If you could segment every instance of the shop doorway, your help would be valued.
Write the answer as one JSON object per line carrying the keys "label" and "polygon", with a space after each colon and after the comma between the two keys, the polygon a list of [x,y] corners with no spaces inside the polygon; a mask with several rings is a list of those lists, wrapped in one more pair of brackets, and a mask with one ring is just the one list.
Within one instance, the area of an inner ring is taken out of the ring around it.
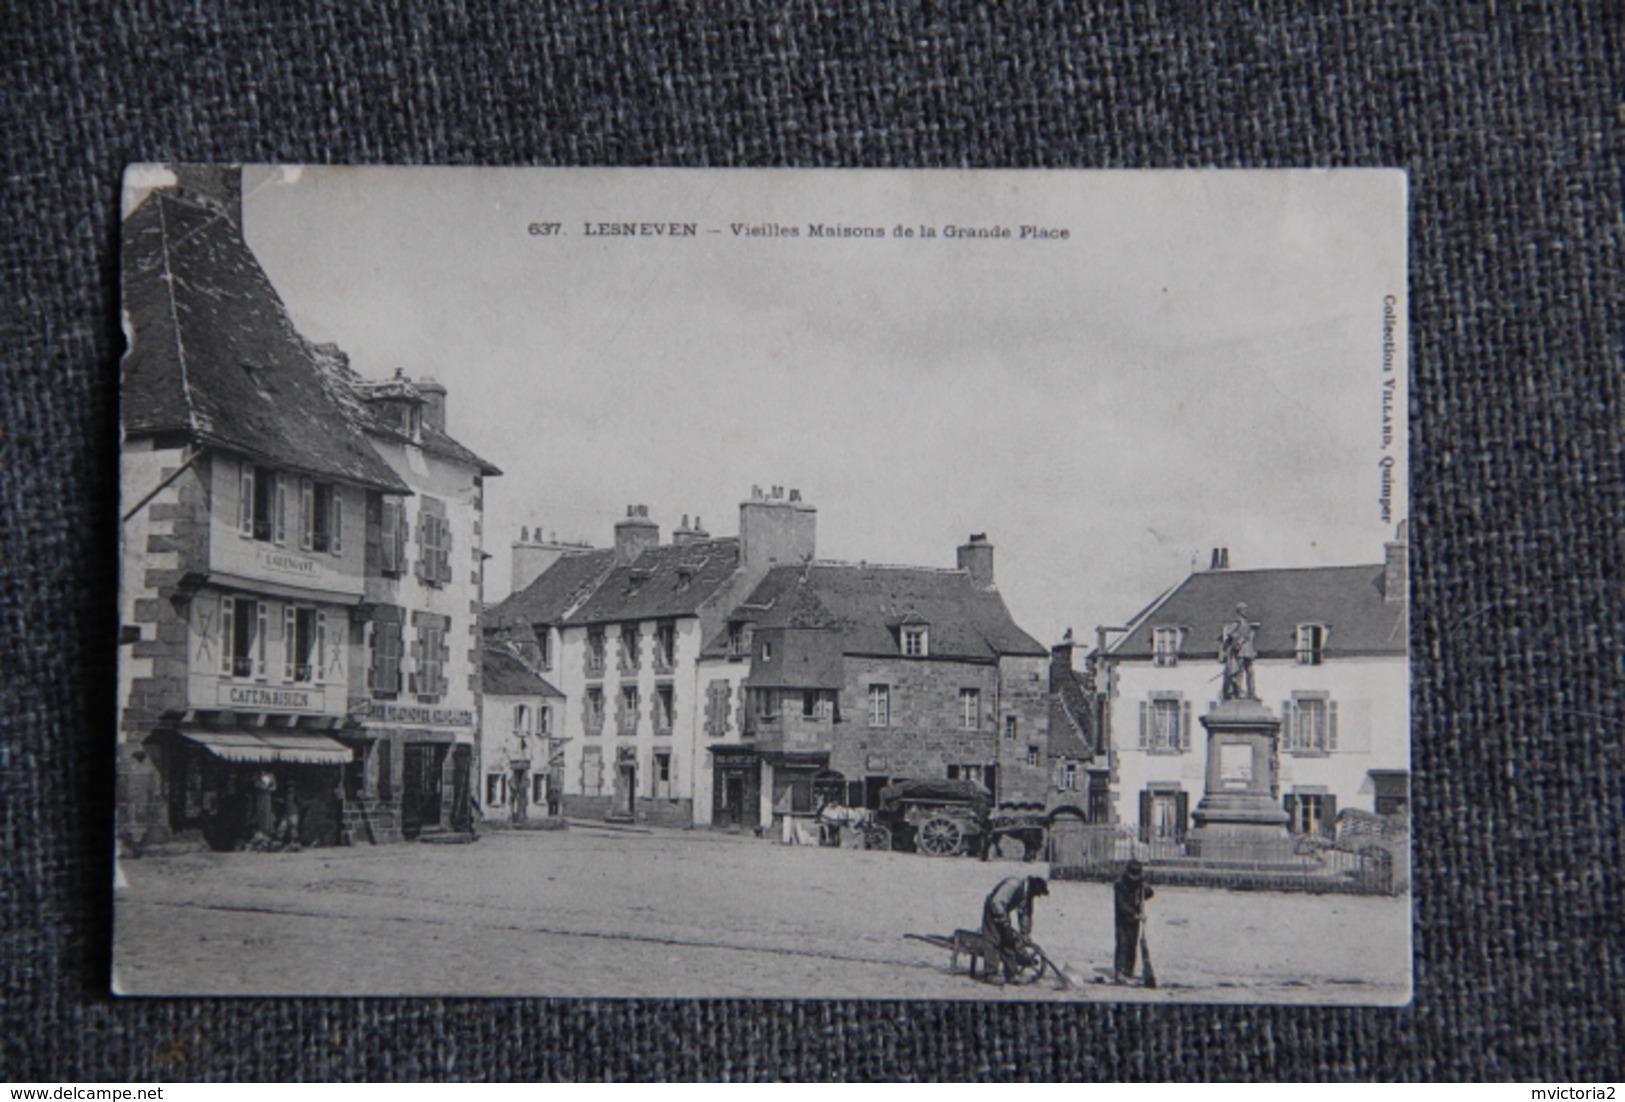
{"label": "shop doorway", "polygon": [[[449,748],[443,745],[419,743],[409,743],[403,749],[402,833],[408,840],[414,840],[426,829],[441,827],[445,760]],[[466,787],[466,775],[462,781]]]}

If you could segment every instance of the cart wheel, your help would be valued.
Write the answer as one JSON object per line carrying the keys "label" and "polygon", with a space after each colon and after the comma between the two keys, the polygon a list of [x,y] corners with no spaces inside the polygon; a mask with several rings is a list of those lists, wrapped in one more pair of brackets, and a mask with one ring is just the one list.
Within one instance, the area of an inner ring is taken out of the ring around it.
{"label": "cart wheel", "polygon": [[1028,950],[1023,952],[1020,961],[1021,967],[1012,981],[1015,984],[1024,985],[1034,983],[1043,978],[1047,971],[1047,963],[1043,957]]}
{"label": "cart wheel", "polygon": [[869,823],[864,826],[863,831],[864,840],[866,849],[888,851],[892,848],[892,836],[888,827],[878,823]]}
{"label": "cart wheel", "polygon": [[936,817],[928,820],[920,826],[916,834],[916,849],[920,852],[933,856],[952,856],[961,852],[964,840],[963,832],[959,823],[948,817]]}

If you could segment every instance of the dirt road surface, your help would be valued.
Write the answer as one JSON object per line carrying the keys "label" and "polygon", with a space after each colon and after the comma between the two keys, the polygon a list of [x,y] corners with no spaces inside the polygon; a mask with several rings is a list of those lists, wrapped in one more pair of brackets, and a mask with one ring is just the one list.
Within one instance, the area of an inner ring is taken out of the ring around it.
{"label": "dirt road surface", "polygon": [[1112,955],[1110,887],[1106,884],[1057,882],[1038,906],[1034,936],[1075,982],[1069,991],[1046,979],[1032,986],[997,988],[949,971],[949,953],[901,936],[979,926],[982,898],[1002,876],[1047,873],[1044,865],[791,846],[703,832],[624,833],[578,827],[558,832],[487,831],[476,844],[368,846],[287,853],[175,853],[123,860],[116,897],[115,986],[133,995],[446,995],[959,999],[1400,1004],[1410,992],[1410,900],[1162,887],[1151,904],[1148,933],[1160,986],[1154,990],[1100,983]]}

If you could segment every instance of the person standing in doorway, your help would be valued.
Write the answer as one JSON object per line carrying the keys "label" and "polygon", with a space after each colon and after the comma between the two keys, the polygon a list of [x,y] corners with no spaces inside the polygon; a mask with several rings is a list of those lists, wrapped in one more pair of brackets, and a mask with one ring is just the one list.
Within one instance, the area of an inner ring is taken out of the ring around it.
{"label": "person standing in doorway", "polygon": [[1143,863],[1132,859],[1114,885],[1115,936],[1116,942],[1113,982],[1119,984],[1127,983],[1134,975],[1141,931],[1145,920],[1145,904],[1155,893],[1150,886]]}

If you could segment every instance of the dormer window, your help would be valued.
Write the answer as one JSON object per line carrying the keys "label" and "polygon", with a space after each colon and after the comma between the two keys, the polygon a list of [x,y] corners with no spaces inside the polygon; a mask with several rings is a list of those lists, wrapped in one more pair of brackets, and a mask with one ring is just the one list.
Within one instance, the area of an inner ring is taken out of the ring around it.
{"label": "dormer window", "polygon": [[902,652],[905,656],[914,657],[925,657],[928,653],[928,628],[924,625],[904,625],[901,630],[901,636],[900,640]]}
{"label": "dormer window", "polygon": [[745,653],[746,645],[744,623],[739,621],[729,622],[728,629],[728,639],[727,648],[729,656],[742,657]]}
{"label": "dormer window", "polygon": [[1156,666],[1169,667],[1177,665],[1183,632],[1179,627],[1155,627],[1153,631],[1153,659]]}
{"label": "dormer window", "polygon": [[765,641],[761,644],[760,659],[763,663],[768,663],[772,661],[772,647],[771,642]]}
{"label": "dormer window", "polygon": [[1307,623],[1298,625],[1296,629],[1296,662],[1301,665],[1321,665],[1324,660],[1324,650],[1328,629],[1324,624]]}

